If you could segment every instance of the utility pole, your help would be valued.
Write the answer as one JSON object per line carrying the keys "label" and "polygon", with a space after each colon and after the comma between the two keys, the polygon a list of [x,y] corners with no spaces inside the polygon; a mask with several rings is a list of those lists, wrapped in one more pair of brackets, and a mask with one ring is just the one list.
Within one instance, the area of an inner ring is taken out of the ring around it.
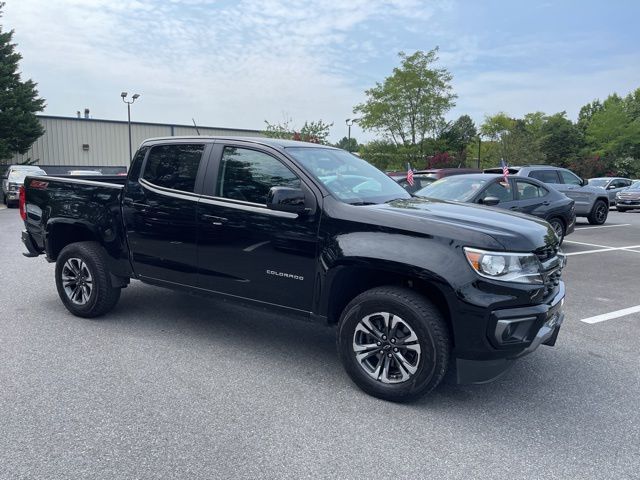
{"label": "utility pole", "polygon": [[477,168],[480,169],[481,161],[480,154],[481,156],[481,136],[482,135],[478,134],[478,151],[477,164]]}

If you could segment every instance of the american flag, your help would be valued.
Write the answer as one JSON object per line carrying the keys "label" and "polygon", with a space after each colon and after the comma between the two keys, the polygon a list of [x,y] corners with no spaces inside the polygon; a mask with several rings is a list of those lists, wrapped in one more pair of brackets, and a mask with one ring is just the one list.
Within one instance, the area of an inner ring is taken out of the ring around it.
{"label": "american flag", "polygon": [[508,166],[504,161],[504,159],[501,159],[502,172],[504,177],[505,182],[507,182],[509,173]]}
{"label": "american flag", "polygon": [[407,178],[407,182],[408,182],[410,186],[414,186],[414,174],[412,169],[411,168],[410,164],[408,164]]}

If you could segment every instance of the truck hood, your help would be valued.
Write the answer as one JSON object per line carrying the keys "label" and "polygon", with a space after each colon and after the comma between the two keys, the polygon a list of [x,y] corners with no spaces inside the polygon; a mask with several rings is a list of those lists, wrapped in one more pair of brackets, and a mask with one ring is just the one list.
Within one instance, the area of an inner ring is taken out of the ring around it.
{"label": "truck hood", "polygon": [[[528,215],[513,213],[483,206],[421,198],[411,198],[368,207],[385,216],[402,216],[401,229],[411,230],[424,234],[432,234],[438,236],[440,231],[451,238],[465,239],[478,238],[478,234],[488,235],[506,250],[529,252],[558,242],[551,227],[544,221]],[[468,245],[483,248],[490,248],[490,245]]]}

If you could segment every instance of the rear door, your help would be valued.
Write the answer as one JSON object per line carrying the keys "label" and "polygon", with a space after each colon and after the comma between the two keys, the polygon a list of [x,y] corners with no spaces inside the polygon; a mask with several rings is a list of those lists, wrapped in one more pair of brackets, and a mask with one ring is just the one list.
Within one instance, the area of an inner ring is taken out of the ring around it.
{"label": "rear door", "polygon": [[550,202],[548,198],[549,190],[528,180],[521,178],[513,178],[512,181],[515,185],[516,203],[520,212],[544,218],[549,208]]}
{"label": "rear door", "polygon": [[[198,253],[200,272],[199,287],[209,290],[303,311],[311,311],[315,279],[316,261],[320,216],[319,197],[305,181],[303,173],[283,155],[272,149],[251,144],[229,142],[216,145],[203,187],[203,195],[198,208]],[[275,185],[302,189],[312,210],[302,215],[268,209],[266,205],[267,192]]]}
{"label": "rear door", "polygon": [[198,191],[204,175],[205,164],[202,160],[211,148],[206,143],[186,143],[155,144],[142,149],[136,154],[128,180],[123,200],[123,213],[134,272],[142,278],[192,286],[196,285],[197,274],[196,223],[196,209],[199,196]]}

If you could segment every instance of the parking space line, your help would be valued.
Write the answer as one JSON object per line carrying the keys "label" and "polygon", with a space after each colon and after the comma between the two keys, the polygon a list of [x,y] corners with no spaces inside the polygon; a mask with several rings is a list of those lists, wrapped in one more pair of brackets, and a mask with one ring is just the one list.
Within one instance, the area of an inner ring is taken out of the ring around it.
{"label": "parking space line", "polygon": [[570,243],[580,245],[590,246],[594,247],[605,248],[616,248],[610,246],[594,244],[590,243],[581,242],[566,240],[564,240],[564,243]]}
{"label": "parking space line", "polygon": [[575,228],[576,232],[578,230],[595,229],[606,228],[620,227],[627,226],[631,226],[631,224],[617,224],[615,225],[610,225],[596,226],[584,227],[580,227],[576,226]]}
{"label": "parking space line", "polygon": [[579,320],[584,323],[591,324],[599,323],[608,320],[617,318],[635,313],[640,312],[640,305],[635,306],[595,316]]}
{"label": "parking space line", "polygon": [[595,253],[603,252],[620,251],[627,251],[636,253],[640,253],[632,249],[636,248],[640,248],[640,245],[634,245],[636,246],[616,247],[610,247],[584,251],[566,253],[565,256],[570,256]]}

